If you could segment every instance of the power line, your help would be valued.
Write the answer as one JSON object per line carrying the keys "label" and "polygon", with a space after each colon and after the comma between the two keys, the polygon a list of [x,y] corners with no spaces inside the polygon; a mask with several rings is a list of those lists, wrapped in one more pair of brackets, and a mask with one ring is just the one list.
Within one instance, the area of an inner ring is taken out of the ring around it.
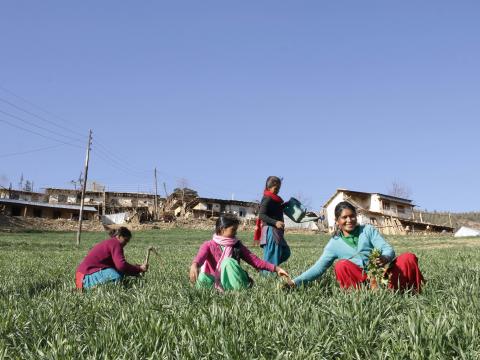
{"label": "power line", "polygon": [[130,175],[143,178],[145,176],[146,172],[136,170],[124,165],[123,163],[116,160],[110,156],[104,151],[98,148],[95,149],[95,154],[97,155],[105,161],[109,162],[110,164],[111,165],[117,168]]}
{"label": "power line", "polygon": [[[59,125],[54,122],[47,119],[20,107],[17,105],[11,102],[0,97],[0,101],[1,101],[15,108],[41,120],[48,123],[63,129],[65,129],[69,131],[69,129]],[[81,140],[77,138],[73,138],[69,136],[67,136],[69,137],[76,140],[80,141]]]}
{"label": "power line", "polygon": [[143,176],[137,175],[136,176],[134,172],[115,161],[112,161],[112,159],[107,157],[104,153],[96,151],[96,156],[97,156],[104,161],[110,166],[119,170],[126,174],[139,178],[144,178]]}
{"label": "power line", "polygon": [[80,146],[60,140],[50,137],[32,130],[23,127],[12,123],[4,119],[0,118],[0,122],[6,123],[12,127],[31,133],[49,140],[61,143],[65,145],[67,145],[80,148]]}
{"label": "power line", "polygon": [[[8,93],[28,104],[44,112],[45,113],[57,118],[62,121],[69,122],[69,121],[49,111],[17,94],[8,89],[7,89],[3,86],[0,85],[0,89],[4,90],[3,91]],[[57,127],[58,127],[68,131],[78,136],[84,137],[83,136],[85,135],[81,133],[73,130],[71,130],[71,129],[59,124],[52,121],[49,122],[54,123]]]}
{"label": "power line", "polygon": [[101,151],[107,156],[116,160],[117,164],[119,161],[122,165],[125,164],[125,166],[129,168],[133,171],[137,173],[139,173],[146,174],[151,172],[151,170],[135,170],[131,163],[122,158],[114,153],[114,152],[109,150],[109,148],[105,146],[102,142],[98,141],[98,137],[95,143],[95,144],[99,146],[101,149],[97,148],[97,150]]}
{"label": "power line", "polygon": [[64,137],[74,141],[81,141],[80,139],[71,137],[67,135],[62,134],[44,127],[36,124],[28,120],[26,120],[16,115],[11,114],[11,113],[0,110],[0,113],[2,113],[10,117],[21,121],[29,125],[33,126],[42,130],[50,133],[56,136]]}
{"label": "power line", "polygon": [[64,146],[65,145],[59,144],[60,145],[55,145],[47,147],[40,148],[28,150],[26,151],[3,154],[0,154],[0,158],[9,157],[14,156],[27,154],[31,153],[40,152],[46,150],[52,149]]}
{"label": "power line", "polygon": [[[145,170],[143,171],[137,170],[130,164],[124,164],[127,162],[117,155],[101,142],[99,142],[97,136],[94,144],[97,145],[96,150],[102,153],[104,160],[112,162],[116,164],[116,168],[120,168],[125,172],[130,174],[135,173],[145,175],[151,171],[149,170]],[[84,136],[77,132],[25,109],[5,99],[0,97],[0,101],[1,101],[13,107],[39,119],[53,125],[66,130],[77,135]],[[55,135],[71,139],[79,142],[83,142],[83,140],[59,133],[59,132],[49,129],[33,123],[20,117],[1,110],[0,112],[37,128]],[[65,121],[65,119],[59,117],[47,110],[37,105],[0,85],[0,89],[33,106],[49,114]],[[18,126],[16,126],[10,122],[4,121],[10,125],[21,129],[28,132],[28,129]],[[30,130],[30,132],[40,136],[43,136],[36,131]]]}

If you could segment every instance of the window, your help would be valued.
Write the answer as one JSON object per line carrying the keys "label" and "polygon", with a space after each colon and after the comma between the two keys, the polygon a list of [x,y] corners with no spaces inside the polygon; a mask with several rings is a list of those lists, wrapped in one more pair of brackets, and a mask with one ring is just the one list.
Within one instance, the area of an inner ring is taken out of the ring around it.
{"label": "window", "polygon": [[385,201],[382,202],[383,210],[390,210],[390,203],[391,202]]}
{"label": "window", "polygon": [[239,211],[239,216],[241,217],[245,217],[246,213],[245,209],[240,208]]}
{"label": "window", "polygon": [[405,207],[402,205],[397,205],[397,209],[398,213],[403,214],[405,214]]}
{"label": "window", "polygon": [[210,211],[213,209],[212,204],[207,204],[207,210],[211,210]]}
{"label": "window", "polygon": [[62,194],[59,194],[58,197],[58,202],[61,203],[66,203],[67,201],[67,196]]}
{"label": "window", "polygon": [[22,209],[20,207],[14,206],[11,209],[11,216],[21,216],[21,213]]}

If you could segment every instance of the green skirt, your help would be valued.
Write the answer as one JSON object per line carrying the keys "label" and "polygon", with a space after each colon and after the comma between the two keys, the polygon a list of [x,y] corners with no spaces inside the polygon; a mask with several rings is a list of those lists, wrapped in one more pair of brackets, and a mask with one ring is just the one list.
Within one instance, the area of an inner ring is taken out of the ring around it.
{"label": "green skirt", "polygon": [[[246,271],[242,269],[238,261],[232,258],[227,258],[222,262],[221,267],[221,274],[220,278],[221,284],[224,290],[239,290],[249,288],[251,285],[251,281]],[[197,280],[196,285],[197,288],[210,288],[214,287],[215,281],[214,276],[203,272],[201,272]]]}

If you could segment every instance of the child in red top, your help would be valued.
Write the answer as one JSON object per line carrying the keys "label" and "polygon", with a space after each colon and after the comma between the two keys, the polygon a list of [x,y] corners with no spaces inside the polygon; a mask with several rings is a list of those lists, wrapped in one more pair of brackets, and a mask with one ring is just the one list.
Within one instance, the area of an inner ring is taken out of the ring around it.
{"label": "child in red top", "polygon": [[92,287],[104,283],[114,281],[118,281],[125,275],[132,275],[134,276],[147,271],[149,264],[135,265],[129,264],[125,259],[123,249],[128,243],[132,236],[131,232],[125,227],[120,227],[111,238],[103,241],[94,246],[80,264],[76,271],[76,287],[79,289]]}

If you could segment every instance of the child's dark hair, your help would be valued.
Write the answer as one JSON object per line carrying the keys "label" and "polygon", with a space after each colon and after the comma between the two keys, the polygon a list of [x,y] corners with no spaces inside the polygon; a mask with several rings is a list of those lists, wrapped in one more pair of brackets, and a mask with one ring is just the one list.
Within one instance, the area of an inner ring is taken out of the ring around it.
{"label": "child's dark hair", "polygon": [[265,189],[269,189],[274,186],[281,186],[282,181],[279,177],[275,176],[269,176],[266,181]]}
{"label": "child's dark hair", "polygon": [[128,228],[124,227],[121,227],[117,229],[113,229],[109,231],[109,235],[112,237],[121,237],[130,239],[132,238],[132,234],[130,230]]}
{"label": "child's dark hair", "polygon": [[217,235],[220,235],[222,231],[223,230],[229,227],[234,226],[238,226],[240,223],[240,221],[235,215],[231,214],[223,214],[217,219],[216,223],[216,227],[215,231]]}
{"label": "child's dark hair", "polygon": [[354,214],[358,213],[356,212],[356,208],[350,203],[346,201],[344,201],[337,204],[334,211],[336,221],[340,216],[341,214],[344,209],[350,209]]}

